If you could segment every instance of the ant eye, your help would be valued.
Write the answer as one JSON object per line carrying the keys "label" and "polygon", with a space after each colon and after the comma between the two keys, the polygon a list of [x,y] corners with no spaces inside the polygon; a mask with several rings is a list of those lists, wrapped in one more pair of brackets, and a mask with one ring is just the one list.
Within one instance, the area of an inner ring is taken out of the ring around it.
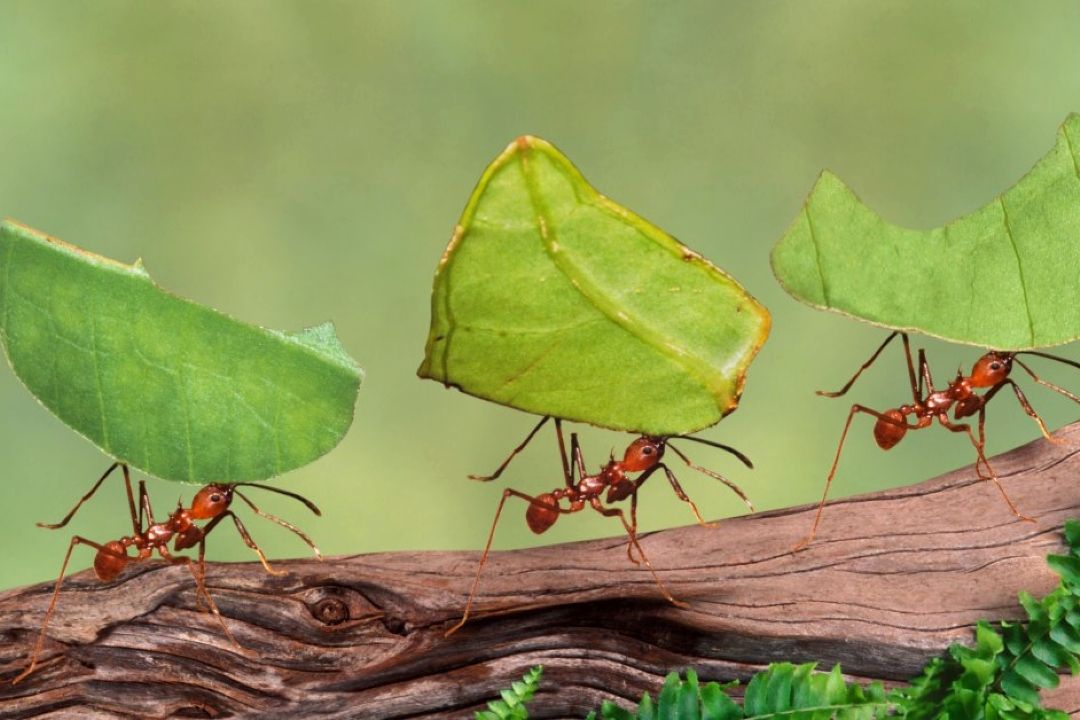
{"label": "ant eye", "polygon": [[641,451],[645,455],[649,455],[653,454],[654,450],[651,446],[647,446]]}
{"label": "ant eye", "polygon": [[998,370],[1002,367],[1001,363],[995,361],[995,362],[991,363],[990,368],[992,370]]}
{"label": "ant eye", "polygon": [[219,494],[214,493],[210,498],[211,502],[216,503],[221,502],[222,498],[223,497]]}

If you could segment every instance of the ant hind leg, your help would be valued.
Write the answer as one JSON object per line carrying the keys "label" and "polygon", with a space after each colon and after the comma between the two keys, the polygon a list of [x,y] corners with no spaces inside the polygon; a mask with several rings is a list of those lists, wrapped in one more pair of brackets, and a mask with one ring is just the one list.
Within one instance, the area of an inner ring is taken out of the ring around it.
{"label": "ant hind leg", "polygon": [[28,666],[12,681],[12,685],[19,683],[32,673],[36,667],[38,657],[44,645],[47,628],[56,608],[61,588],[73,550],[78,545],[87,545],[100,552],[107,551],[104,546],[80,536],[72,536],[54,587],[50,602],[41,626],[36,643],[30,653]]}

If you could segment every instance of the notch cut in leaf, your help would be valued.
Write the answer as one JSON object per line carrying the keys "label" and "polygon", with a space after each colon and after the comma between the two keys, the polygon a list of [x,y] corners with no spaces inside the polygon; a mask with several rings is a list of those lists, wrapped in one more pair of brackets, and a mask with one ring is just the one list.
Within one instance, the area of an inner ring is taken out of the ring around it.
{"label": "notch cut in leaf", "polygon": [[46,408],[109,455],[162,479],[202,483],[264,480],[306,464],[335,447],[350,426],[362,372],[345,352],[329,323],[290,335],[243,323],[207,307],[170,294],[158,287],[138,262],[130,266],[85,251],[8,220],[0,223],[0,335],[8,361],[24,385]]}
{"label": "notch cut in leaf", "polygon": [[824,171],[809,196],[800,215],[772,251],[772,267],[782,286],[797,299],[818,308],[839,312],[881,326],[999,350],[1026,350],[1056,345],[1080,339],[1080,116],[1073,114],[1060,126],[1056,146],[1015,185],[982,208],[938,228],[922,231],[891,225],[862,203],[838,177]]}
{"label": "notch cut in leaf", "polygon": [[419,375],[453,385],[470,394],[523,410],[630,432],[667,436],[693,432],[714,424],[736,407],[750,362],[768,336],[770,314],[731,277],[652,224],[596,192],[563,154],[542,139],[527,136],[517,139],[486,169],[471,197],[435,274],[431,327]]}

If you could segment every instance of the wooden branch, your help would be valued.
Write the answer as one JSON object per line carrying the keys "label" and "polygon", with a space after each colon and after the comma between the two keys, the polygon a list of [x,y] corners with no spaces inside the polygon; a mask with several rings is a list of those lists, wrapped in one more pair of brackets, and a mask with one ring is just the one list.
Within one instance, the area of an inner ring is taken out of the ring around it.
{"label": "wooden branch", "polygon": [[[1017,591],[1045,594],[1057,584],[1043,557],[1060,549],[1063,520],[1080,514],[1080,422],[1059,433],[1069,444],[1032,443],[993,460],[1010,494],[1038,523],[1020,522],[1010,513],[991,483],[977,480],[971,466],[919,485],[838,501],[829,506],[818,542],[797,555],[789,549],[807,530],[812,510],[802,507],[728,520],[715,529],[690,526],[647,535],[642,543],[667,584],[690,608],[683,611],[663,601],[648,572],[627,562],[624,537],[494,554],[486,570],[474,620],[448,639],[442,634],[459,616],[477,563],[478,552],[395,553],[279,563],[287,575],[271,577],[256,563],[210,565],[208,586],[244,651],[228,643],[213,616],[198,609],[190,576],[184,568],[148,563],[105,585],[85,571],[67,580],[39,669],[20,685],[0,685],[0,717],[169,717],[370,718],[467,717],[535,663],[546,666],[543,687],[532,707],[533,718],[581,717],[607,696],[635,701],[673,669],[694,665],[705,679],[745,678],[772,660],[839,662],[852,677],[905,681],[952,642],[970,641],[976,619],[1020,619]],[[0,593],[0,678],[12,679],[22,668],[50,598],[50,584]],[[1066,679],[1050,701],[1080,718],[1080,685]]]}

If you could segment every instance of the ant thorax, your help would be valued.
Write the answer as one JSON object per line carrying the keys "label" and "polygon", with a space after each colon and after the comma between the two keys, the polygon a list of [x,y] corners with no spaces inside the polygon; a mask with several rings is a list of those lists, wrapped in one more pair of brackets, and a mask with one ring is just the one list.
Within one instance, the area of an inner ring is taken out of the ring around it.
{"label": "ant thorax", "polygon": [[605,465],[596,475],[587,475],[581,478],[577,486],[578,492],[583,495],[596,495],[609,486],[617,484],[625,478],[625,474],[617,461],[612,461]]}

